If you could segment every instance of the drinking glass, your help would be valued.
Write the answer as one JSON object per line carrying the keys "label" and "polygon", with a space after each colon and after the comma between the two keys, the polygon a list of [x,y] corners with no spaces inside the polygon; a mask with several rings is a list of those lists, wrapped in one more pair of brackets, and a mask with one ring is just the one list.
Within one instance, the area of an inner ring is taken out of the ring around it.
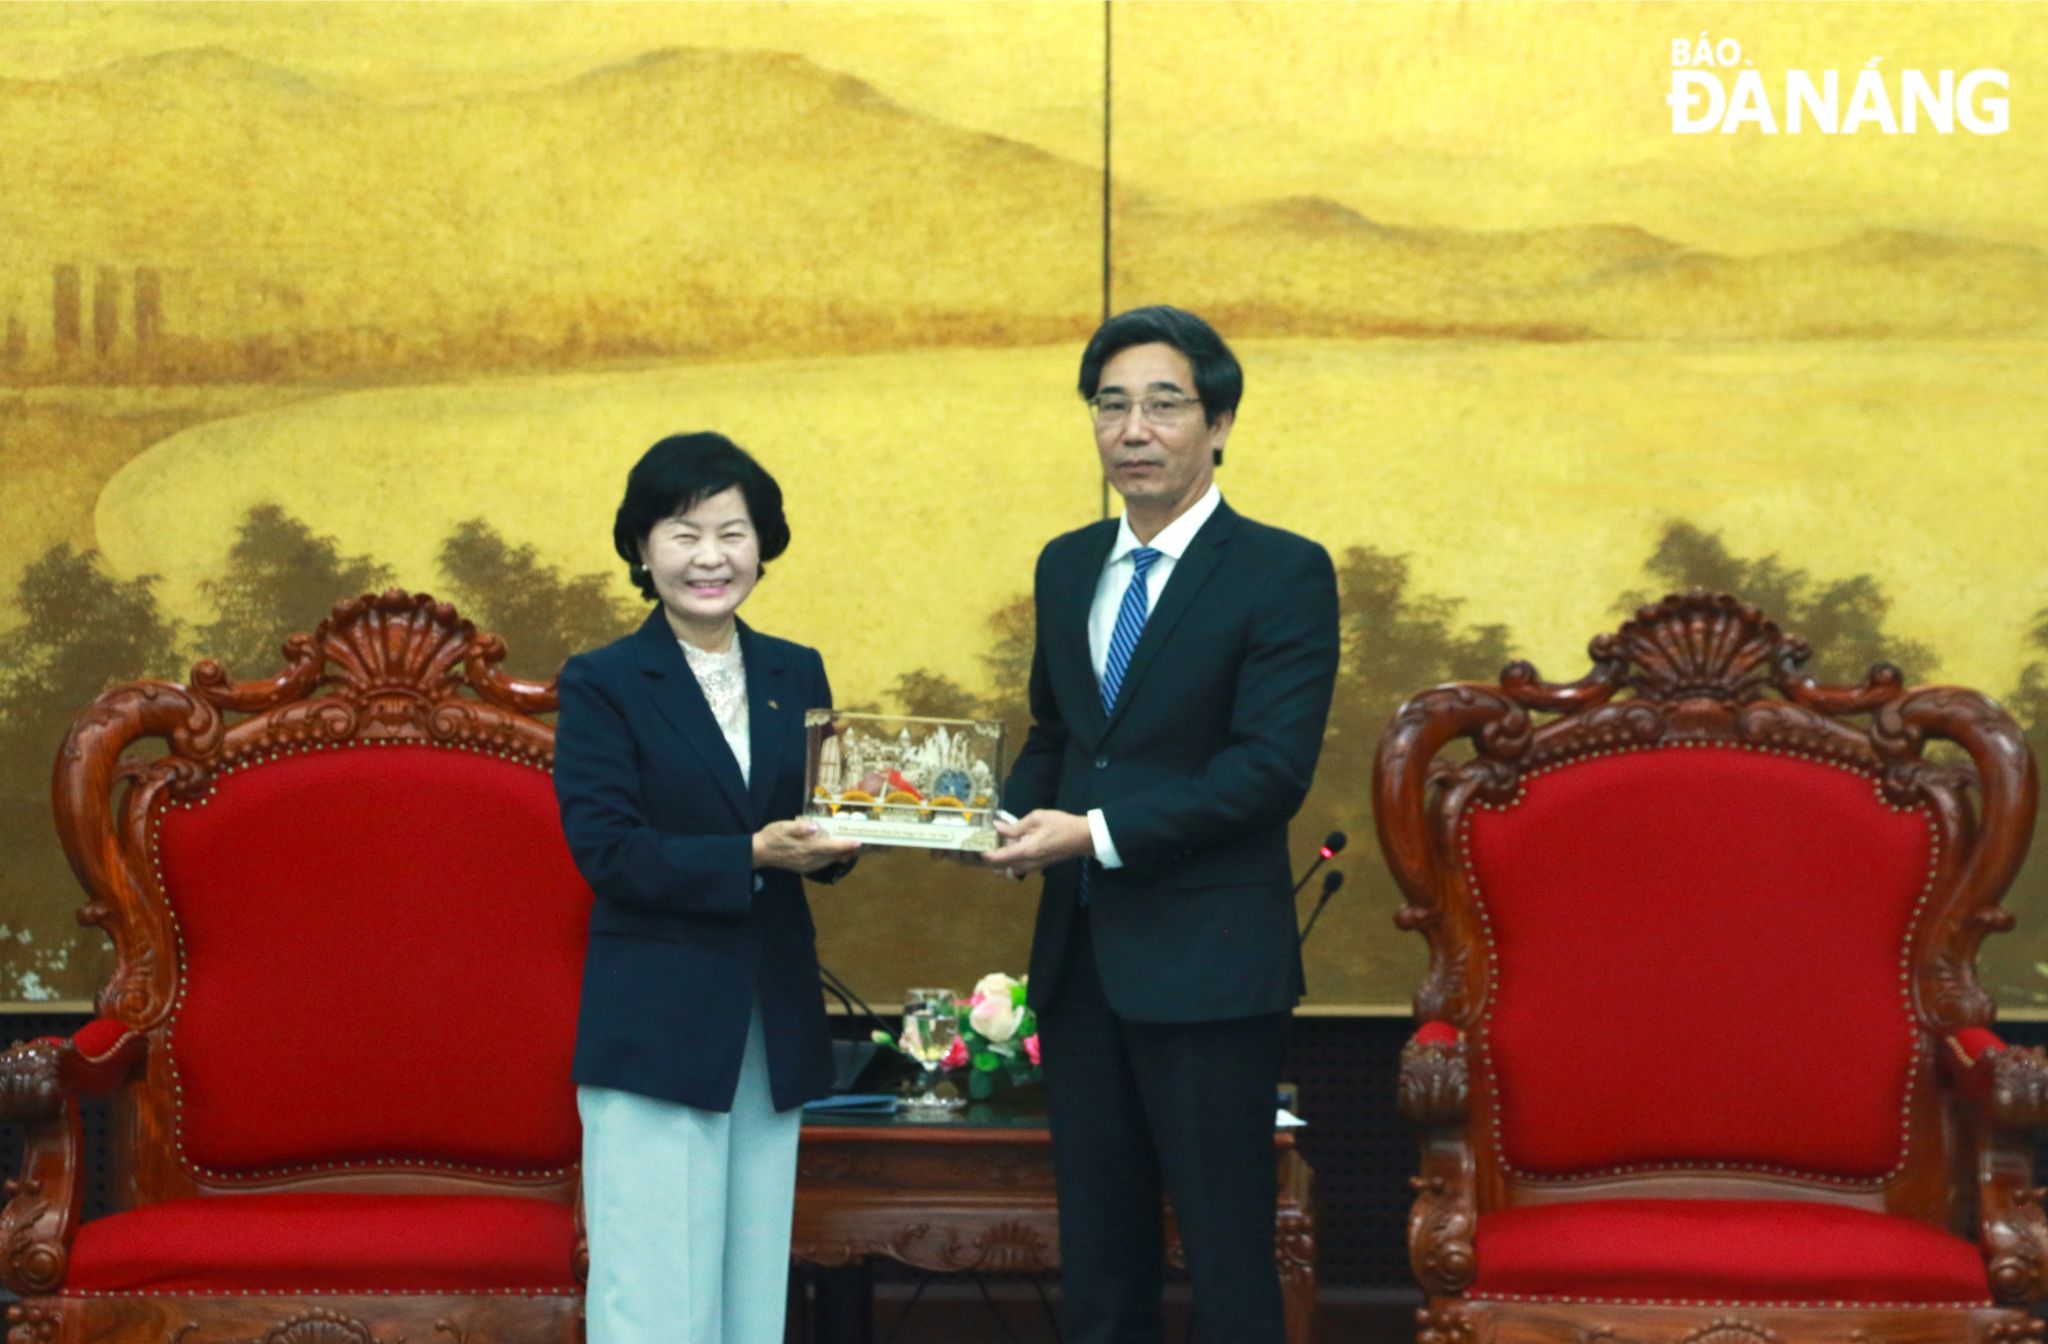
{"label": "drinking glass", "polygon": [[905,1105],[922,1109],[943,1110],[957,1109],[966,1103],[959,1095],[944,1096],[936,1092],[942,1064],[959,1036],[959,1023],[956,994],[949,988],[925,987],[907,991],[901,1043],[905,1052],[918,1063],[922,1071],[922,1093],[904,1099]]}

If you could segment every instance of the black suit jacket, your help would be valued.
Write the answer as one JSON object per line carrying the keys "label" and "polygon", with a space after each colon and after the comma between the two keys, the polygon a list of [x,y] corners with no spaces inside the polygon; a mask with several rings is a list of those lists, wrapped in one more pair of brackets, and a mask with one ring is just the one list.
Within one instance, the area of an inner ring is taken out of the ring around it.
{"label": "black suit jacket", "polygon": [[775,1106],[785,1110],[830,1091],[832,1066],[810,915],[800,877],[784,870],[753,870],[750,836],[768,822],[800,815],[805,775],[803,711],[832,703],[818,652],[738,626],[750,706],[751,786],[747,784],[659,607],[635,634],[569,660],[561,672],[554,783],[570,852],[595,893],[574,1060],[574,1080],[725,1112],[732,1105],[750,1016],[758,998],[762,1010]]}
{"label": "black suit jacket", "polygon": [[1003,805],[1018,816],[1041,806],[1082,813],[1099,806],[1124,866],[1108,870],[1081,859],[1047,869],[1031,960],[1031,998],[1042,1006],[1057,983],[1076,906],[1081,865],[1092,866],[1090,922],[1105,995],[1119,1016],[1163,1023],[1221,1020],[1289,1009],[1302,992],[1286,826],[1306,795],[1321,746],[1339,661],[1335,573],[1325,549],[1308,539],[1248,520],[1221,504],[1175,565],[1132,655],[1115,707],[1105,715],[1088,645],[1088,610],[1119,525],[1106,520],[1054,539],[1041,554],[1035,575],[1036,645],[1030,680],[1032,727],[1005,789]]}

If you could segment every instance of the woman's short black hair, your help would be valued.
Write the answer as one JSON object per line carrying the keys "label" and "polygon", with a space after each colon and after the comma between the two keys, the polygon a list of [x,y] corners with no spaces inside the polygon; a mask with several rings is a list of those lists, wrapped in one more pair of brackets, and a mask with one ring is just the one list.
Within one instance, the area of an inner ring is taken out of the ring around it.
{"label": "woman's short black hair", "polygon": [[629,473],[625,494],[614,519],[614,549],[628,565],[632,580],[647,600],[657,600],[656,589],[642,564],[641,547],[656,524],[687,511],[703,500],[737,486],[742,492],[756,535],[763,574],[766,562],[782,555],[791,540],[778,483],[750,455],[724,436],[710,431],[667,436],[650,447]]}
{"label": "woman's short black hair", "polygon": [[1172,306],[1156,305],[1129,310],[1108,319],[1094,333],[1083,352],[1078,386],[1083,399],[1095,397],[1104,364],[1124,349],[1143,344],[1163,343],[1177,350],[1189,360],[1206,419],[1212,426],[1220,415],[1236,410],[1243,392],[1243,373],[1238,360],[1217,332],[1202,317]]}

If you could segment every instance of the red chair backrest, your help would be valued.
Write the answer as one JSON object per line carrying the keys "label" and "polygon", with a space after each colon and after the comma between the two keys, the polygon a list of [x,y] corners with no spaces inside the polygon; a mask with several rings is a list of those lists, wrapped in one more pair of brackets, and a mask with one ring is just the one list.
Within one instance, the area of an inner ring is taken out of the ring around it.
{"label": "red chair backrest", "polygon": [[[1544,683],[1527,664],[1510,665],[1497,685],[1462,683],[1422,692],[1403,705],[1383,735],[1373,778],[1380,845],[1409,902],[1398,921],[1429,939],[1430,968],[1416,997],[1417,1018],[1465,1036],[1472,1151],[1482,1209],[1556,1198],[1758,1196],[1764,1190],[1877,1205],[1941,1223],[1955,1213],[1953,1123],[1934,1084],[1941,1038],[1989,1022],[1994,1005],[1974,979],[1974,953],[1984,935],[2011,922],[1996,906],[2026,851],[2038,798],[2035,767],[2016,723],[1988,697],[1956,687],[1907,688],[1897,670],[1880,664],[1860,686],[1820,686],[1803,672],[1808,646],[1733,597],[1696,592],[1666,598],[1592,643],[1593,670],[1576,683]],[[1939,738],[1962,749],[1935,760],[1924,749]]]}
{"label": "red chair backrest", "polygon": [[[268,681],[234,681],[216,663],[199,663],[189,685],[147,681],[111,689],[76,719],[61,753],[53,787],[60,838],[91,899],[82,916],[111,934],[117,961],[99,1009],[150,1039],[145,1079],[117,1104],[134,1112],[114,1128],[138,1203],[248,1186],[490,1187],[567,1198],[580,1145],[570,1067],[590,897],[559,829],[550,778],[554,687],[502,675],[503,644],[430,597],[395,591],[342,602],[314,632],[286,642],[287,667]],[[151,761],[125,754],[152,736],[170,749]]]}
{"label": "red chair backrest", "polygon": [[162,887],[177,922],[182,973],[165,1041],[177,1076],[176,1135],[184,1160],[211,1174],[236,1175],[333,1163],[390,1162],[532,1171],[573,1165],[580,1143],[570,1069],[589,896],[562,839],[548,775],[530,764],[427,744],[309,750],[227,774],[206,798],[166,805],[156,835]]}
{"label": "red chair backrest", "polygon": [[1530,774],[1513,803],[1473,805],[1460,831],[1473,889],[1486,914],[1493,983],[1477,1044],[1496,1085],[1503,1159],[1529,1174],[1554,1175],[1663,1164],[1780,1169],[1826,1177],[1881,1178],[1901,1160],[1905,1099],[1923,1037],[1903,967],[1929,882],[1933,834],[1926,812],[1886,803],[1869,775],[1811,759],[1726,748],[1624,751]]}

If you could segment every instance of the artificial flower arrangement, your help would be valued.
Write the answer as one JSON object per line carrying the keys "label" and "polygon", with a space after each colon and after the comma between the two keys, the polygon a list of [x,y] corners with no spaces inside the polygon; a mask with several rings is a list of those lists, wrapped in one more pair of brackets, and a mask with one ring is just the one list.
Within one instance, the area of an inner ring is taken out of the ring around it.
{"label": "artificial flower arrangement", "polygon": [[[970,1099],[986,1100],[1002,1086],[1021,1086],[1039,1079],[1041,1059],[1035,1012],[1026,1004],[1027,983],[998,972],[981,977],[969,998],[953,1003],[958,1017],[958,1034],[939,1067],[948,1071],[968,1069],[967,1090]],[[902,1042],[878,1030],[872,1034],[875,1043],[909,1054]]]}

